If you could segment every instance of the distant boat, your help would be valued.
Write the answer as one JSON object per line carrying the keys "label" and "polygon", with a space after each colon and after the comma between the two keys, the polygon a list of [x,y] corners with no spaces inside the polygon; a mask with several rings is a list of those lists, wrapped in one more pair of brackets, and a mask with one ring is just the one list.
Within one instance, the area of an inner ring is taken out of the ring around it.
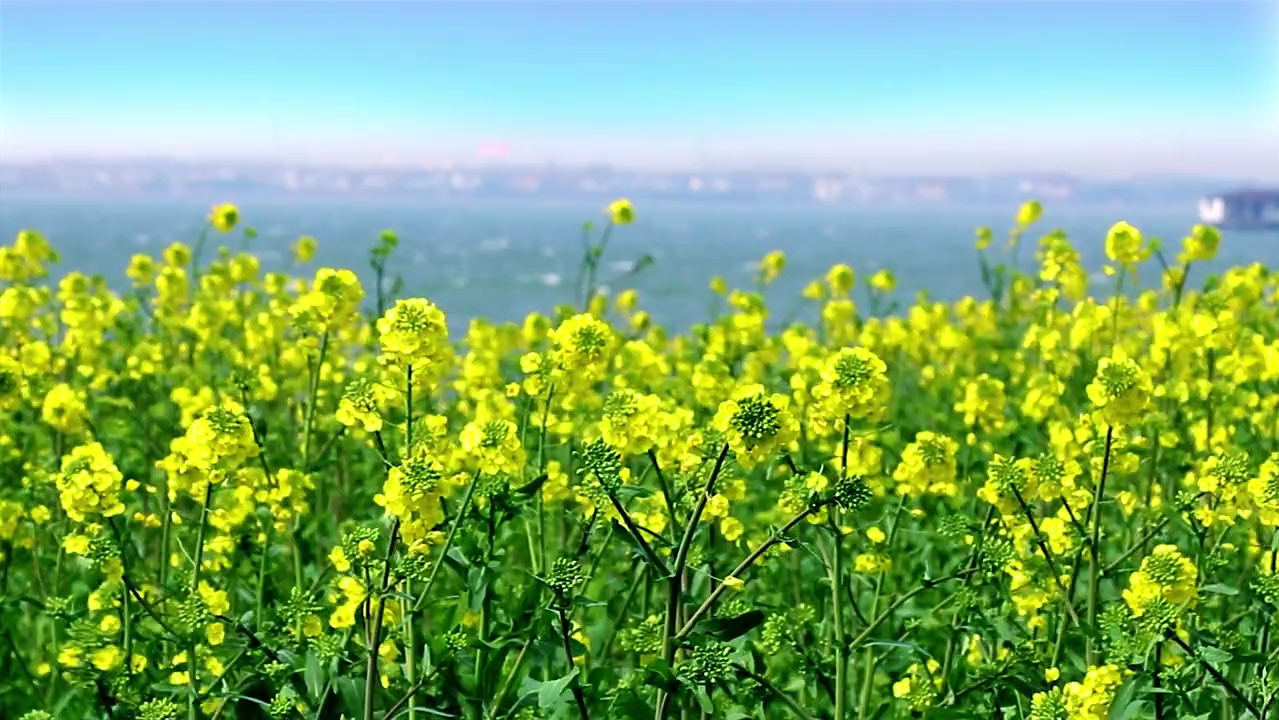
{"label": "distant boat", "polygon": [[1279,190],[1242,190],[1202,198],[1199,203],[1199,214],[1201,221],[1207,224],[1227,229],[1262,230],[1279,230]]}

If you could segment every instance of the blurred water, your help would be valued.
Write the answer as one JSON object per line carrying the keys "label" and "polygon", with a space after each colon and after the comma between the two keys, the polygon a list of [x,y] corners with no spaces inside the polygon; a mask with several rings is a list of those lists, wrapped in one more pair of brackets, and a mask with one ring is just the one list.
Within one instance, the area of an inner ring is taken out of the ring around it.
{"label": "blurred water", "polygon": [[[852,265],[862,278],[883,267],[898,275],[898,296],[905,304],[921,289],[942,300],[982,292],[973,242],[975,227],[989,225],[1003,238],[1016,208],[855,208],[824,206],[762,207],[672,203],[638,207],[638,222],[615,231],[600,276],[607,285],[641,256],[651,254],[655,263],[624,284],[641,290],[642,301],[659,322],[680,326],[706,319],[712,301],[706,283],[718,273],[737,286],[749,286],[754,262],[775,248],[787,252],[788,268],[768,293],[779,316],[797,307],[801,287],[839,261]],[[313,266],[347,266],[360,272],[371,295],[368,253],[383,228],[396,230],[402,243],[393,260],[393,271],[404,278],[406,294],[428,296],[442,307],[459,330],[474,316],[516,321],[532,310],[550,311],[557,303],[569,301],[582,250],[582,223],[603,221],[598,205],[503,202],[476,202],[433,205],[282,201],[242,204],[242,221],[260,232],[250,246],[261,257],[265,270],[285,269],[291,261],[290,244],[304,233],[317,237],[320,246]],[[40,229],[63,254],[62,268],[101,274],[120,285],[131,253],[158,253],[174,240],[195,241],[208,204],[163,200],[0,200],[0,236],[9,241],[20,228]],[[1132,221],[1148,235],[1161,237],[1172,252],[1196,220],[1193,208],[1108,210],[1050,207],[1020,254],[1027,265],[1038,236],[1057,226],[1071,234],[1089,269],[1099,269],[1104,259],[1102,244],[1106,229],[1118,219]],[[1201,273],[1255,261],[1279,266],[1279,233],[1226,233],[1219,258]],[[213,240],[238,248],[239,232]],[[1094,292],[1108,292],[1099,276]],[[1152,267],[1145,281],[1157,281]]]}

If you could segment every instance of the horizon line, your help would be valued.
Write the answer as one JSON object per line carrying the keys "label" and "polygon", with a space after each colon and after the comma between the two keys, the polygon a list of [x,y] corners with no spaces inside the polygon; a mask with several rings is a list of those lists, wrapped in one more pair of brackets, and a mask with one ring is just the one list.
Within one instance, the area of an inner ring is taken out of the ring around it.
{"label": "horizon line", "polygon": [[33,167],[37,166],[147,163],[196,166],[220,166],[234,170],[244,168],[266,168],[365,171],[421,171],[550,170],[579,171],[604,170],[626,173],[659,174],[731,174],[735,173],[829,175],[866,179],[998,179],[1008,178],[1054,180],[1166,180],[1179,179],[1279,181],[1279,172],[1269,175],[1251,173],[1139,171],[1114,173],[1025,168],[1016,170],[977,172],[859,172],[848,167],[821,166],[798,160],[792,163],[781,161],[750,163],[715,162],[693,163],[674,163],[667,166],[641,165],[606,160],[590,161],[525,161],[496,159],[442,159],[436,160],[374,159],[367,160],[262,158],[209,158],[166,155],[129,155],[107,156],[68,155],[13,159],[0,156],[0,167]]}

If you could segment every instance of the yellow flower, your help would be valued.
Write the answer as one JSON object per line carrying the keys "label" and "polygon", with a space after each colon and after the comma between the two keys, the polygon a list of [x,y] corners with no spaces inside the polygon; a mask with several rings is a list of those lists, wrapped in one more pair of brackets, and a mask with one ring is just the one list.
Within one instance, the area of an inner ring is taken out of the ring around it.
{"label": "yellow flower", "polygon": [[156,267],[154,259],[151,256],[143,254],[135,254],[131,259],[125,274],[132,280],[135,287],[140,287],[153,282],[156,272]]}
{"label": "yellow flower", "polygon": [[833,296],[847,296],[852,290],[855,285],[856,275],[853,268],[845,264],[838,264],[831,267],[826,275],[826,282]]}
{"label": "yellow flower", "polygon": [[572,378],[582,381],[595,381],[606,371],[614,344],[614,335],[609,325],[588,314],[579,314],[571,317],[550,333],[553,349],[553,359],[556,366]]}
{"label": "yellow flower", "polygon": [[770,458],[786,448],[799,436],[799,424],[789,409],[790,399],[780,394],[768,394],[762,385],[752,384],[742,387],[733,394],[732,398],[720,404],[713,422],[716,429],[725,435],[730,448],[736,453],[740,465],[749,469]]}
{"label": "yellow flower", "polygon": [[1153,599],[1160,598],[1176,608],[1192,603],[1197,595],[1198,570],[1190,559],[1182,554],[1175,546],[1164,544],[1156,547],[1143,561],[1139,569],[1130,576],[1129,587],[1123,591],[1123,597],[1135,616],[1142,616]]}
{"label": "yellow flower", "polygon": [[230,610],[230,606],[227,593],[223,590],[217,590],[202,580],[198,589],[200,597],[211,614],[216,615],[226,615]]}
{"label": "yellow flower", "polygon": [[88,413],[83,397],[66,383],[58,383],[46,394],[41,411],[41,416],[45,423],[64,433],[70,434],[79,432],[84,429]]}
{"label": "yellow flower", "polygon": [[980,227],[976,232],[975,248],[980,251],[987,249],[992,243],[994,238],[993,231],[988,227]]}
{"label": "yellow flower", "polygon": [[819,412],[829,421],[841,428],[845,416],[855,419],[876,419],[886,413],[890,391],[886,365],[874,352],[862,347],[842,348],[826,362],[820,373],[821,382],[813,388],[813,397]]}
{"label": "yellow flower", "polygon": [[1062,697],[1068,717],[1072,720],[1106,720],[1116,691],[1124,681],[1119,667],[1114,665],[1088,668],[1082,682],[1070,682],[1062,688]]}
{"label": "yellow flower", "polygon": [[1190,234],[1183,239],[1183,252],[1179,259],[1182,263],[1188,263],[1192,261],[1208,261],[1215,258],[1219,249],[1221,240],[1220,231],[1214,227],[1200,224],[1193,227]]}
{"label": "yellow flower", "polygon": [[344,573],[349,571],[351,566],[349,560],[347,559],[343,550],[340,546],[332,548],[329,554],[329,559],[335,569],[340,573]]}
{"label": "yellow flower", "polygon": [[386,386],[361,377],[349,384],[342,393],[335,416],[340,423],[347,427],[360,427],[366,432],[372,433],[379,432],[383,426],[381,406],[388,401],[394,393]]}
{"label": "yellow flower", "polygon": [[87,555],[90,547],[90,538],[82,534],[73,534],[64,537],[62,544],[64,550],[70,554],[79,555]]}
{"label": "yellow flower", "polygon": [[220,645],[224,642],[225,636],[225,626],[219,622],[207,624],[205,631],[206,639],[209,645],[215,647]]}
{"label": "yellow flower", "polygon": [[118,646],[112,645],[107,645],[92,652],[90,656],[91,663],[100,671],[107,672],[114,669],[123,663],[124,654]]}
{"label": "yellow flower", "polygon": [[1122,221],[1113,225],[1107,234],[1105,242],[1105,250],[1107,257],[1113,261],[1125,266],[1132,266],[1148,258],[1152,252],[1150,247],[1146,244],[1140,230],[1128,223]]}
{"label": "yellow flower", "polygon": [[[98,442],[74,448],[71,453],[62,459],[61,471],[56,480],[61,505],[68,517],[77,522],[82,522],[91,514],[109,518],[123,513],[125,508],[120,498],[123,482],[123,477],[112,459]],[[87,550],[87,541],[73,545],[78,549],[82,547]]]}
{"label": "yellow flower", "polygon": [[438,368],[450,360],[450,348],[448,344],[448,328],[445,314],[435,305],[422,297],[397,301],[376,323],[383,357],[390,362],[413,367],[415,376],[428,377],[433,365]]}
{"label": "yellow flower", "polygon": [[868,282],[870,286],[883,293],[890,293],[896,288],[896,279],[891,271],[885,269],[878,271],[871,276]]}
{"label": "yellow flower", "polygon": [[757,268],[759,275],[760,282],[764,284],[771,284],[780,274],[784,269],[786,265],[786,257],[784,253],[780,251],[773,251],[764,256],[759,263]]}
{"label": "yellow flower", "polygon": [[466,424],[459,437],[462,452],[466,453],[469,465],[483,473],[490,475],[518,475],[525,461],[525,450],[520,440],[518,427],[513,421],[502,419],[493,419],[482,422],[477,421]]}
{"label": "yellow flower", "polygon": [[84,652],[82,648],[72,645],[64,645],[59,651],[57,659],[59,665],[69,668],[77,668],[83,665]]}
{"label": "yellow flower", "polygon": [[720,523],[720,533],[724,539],[730,542],[736,542],[741,538],[744,533],[745,528],[743,523],[739,520],[730,516],[722,519]]}
{"label": "yellow flower", "polygon": [[610,203],[606,209],[606,213],[613,224],[618,225],[624,225],[633,223],[635,218],[635,213],[633,205],[627,198],[621,198]]}
{"label": "yellow flower", "polygon": [[1152,390],[1152,384],[1149,377],[1134,360],[1130,358],[1120,349],[1116,349],[1113,355],[1100,360],[1095,377],[1087,387],[1087,395],[1108,425],[1117,427],[1138,423],[1149,401]]}
{"label": "yellow flower", "polygon": [[1042,204],[1036,200],[1030,200],[1023,203],[1018,210],[1016,217],[1016,224],[1021,229],[1025,229],[1037,222],[1042,215],[1043,209]]}
{"label": "yellow flower", "polygon": [[213,207],[208,217],[208,221],[213,228],[219,232],[224,233],[230,232],[235,226],[239,219],[239,213],[238,209],[234,204],[228,203],[223,203]]}
{"label": "yellow flower", "polygon": [[917,496],[929,493],[946,496],[956,493],[956,455],[958,451],[958,443],[952,439],[929,431],[922,431],[916,434],[914,441],[907,445],[902,453],[901,460],[891,476],[898,484],[897,492],[903,495]]}
{"label": "yellow flower", "polygon": [[602,411],[603,417],[600,423],[600,432],[605,442],[625,455],[642,454],[652,447],[661,431],[661,400],[657,396],[644,394],[622,388],[611,393],[605,398]]}
{"label": "yellow flower", "polygon": [[304,264],[310,262],[316,252],[317,246],[317,242],[315,238],[311,236],[301,236],[292,246],[295,263]]}

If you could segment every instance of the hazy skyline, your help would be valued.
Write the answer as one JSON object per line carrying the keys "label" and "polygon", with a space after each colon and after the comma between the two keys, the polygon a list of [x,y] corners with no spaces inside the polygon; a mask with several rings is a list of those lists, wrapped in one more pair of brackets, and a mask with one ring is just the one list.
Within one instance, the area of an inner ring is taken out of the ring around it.
{"label": "hazy skyline", "polygon": [[78,2],[6,0],[0,4],[0,160],[153,157],[310,162],[396,161],[610,162],[635,167],[787,165],[852,167],[871,173],[981,173],[1054,171],[1090,174],[1165,173],[1279,177],[1279,0],[1196,2],[892,2],[752,3],[238,2]]}

